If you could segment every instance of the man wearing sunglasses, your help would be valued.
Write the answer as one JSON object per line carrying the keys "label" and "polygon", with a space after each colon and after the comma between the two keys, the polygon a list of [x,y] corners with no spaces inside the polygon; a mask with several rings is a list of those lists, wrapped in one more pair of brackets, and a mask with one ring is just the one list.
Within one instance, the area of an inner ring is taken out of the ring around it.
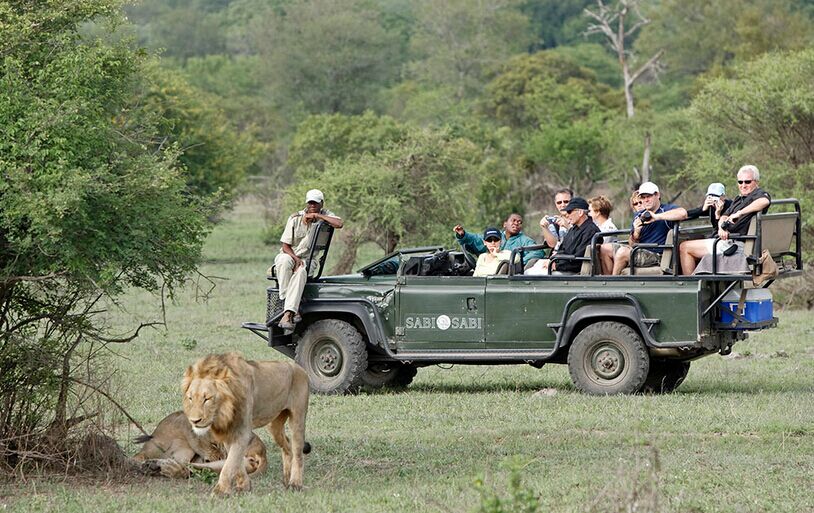
{"label": "man wearing sunglasses", "polygon": [[553,249],[557,247],[558,243],[563,239],[572,225],[566,214],[565,208],[571,200],[573,196],[573,190],[565,188],[555,192],[554,200],[559,216],[545,216],[540,220],[540,224],[542,231],[543,242]]}
{"label": "man wearing sunglasses", "polygon": [[[766,212],[771,202],[769,194],[759,187],[759,169],[753,165],[745,165],[737,172],[737,181],[739,194],[722,213],[718,223],[718,237],[723,241],[729,240],[730,235],[742,235],[746,233],[752,219],[757,212]],[[711,253],[714,239],[706,239],[699,241],[688,241],[681,244],[680,249],[680,257],[682,273],[686,275],[693,274],[700,259]],[[743,242],[737,243],[738,249],[742,247]],[[721,243],[717,243],[719,248],[724,247]]]}

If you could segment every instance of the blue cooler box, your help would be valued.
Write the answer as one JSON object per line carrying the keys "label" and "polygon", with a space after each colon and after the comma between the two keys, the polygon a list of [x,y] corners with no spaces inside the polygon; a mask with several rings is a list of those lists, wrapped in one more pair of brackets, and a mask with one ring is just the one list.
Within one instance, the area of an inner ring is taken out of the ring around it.
{"label": "blue cooler box", "polygon": [[[767,289],[759,288],[761,289],[748,289],[746,294],[743,317],[749,322],[754,323],[769,321],[773,319],[773,308],[772,293]],[[721,322],[727,324],[732,323],[735,319],[731,313],[733,311],[737,311],[740,298],[740,291],[730,291],[723,299],[721,303]]]}

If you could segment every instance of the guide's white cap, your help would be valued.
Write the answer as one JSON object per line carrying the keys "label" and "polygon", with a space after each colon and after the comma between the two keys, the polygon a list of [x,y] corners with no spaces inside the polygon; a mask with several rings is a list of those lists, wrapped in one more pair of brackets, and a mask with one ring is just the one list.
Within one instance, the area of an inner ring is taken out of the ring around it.
{"label": "guide's white cap", "polygon": [[306,194],[306,202],[312,202],[310,201],[321,203],[324,201],[324,195],[320,190],[316,189],[311,189]]}

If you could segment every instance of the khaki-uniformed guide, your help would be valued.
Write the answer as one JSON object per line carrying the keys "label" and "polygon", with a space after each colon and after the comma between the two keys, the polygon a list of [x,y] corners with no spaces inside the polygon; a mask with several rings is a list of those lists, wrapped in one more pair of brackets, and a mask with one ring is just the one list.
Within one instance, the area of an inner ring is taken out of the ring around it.
{"label": "khaki-uniformed guide", "polygon": [[312,240],[315,234],[318,221],[323,221],[338,229],[343,227],[343,220],[328,210],[324,209],[324,195],[320,190],[312,189],[306,193],[306,208],[291,215],[287,221],[286,226],[280,240],[282,244],[281,252],[275,259],[275,264],[280,296],[284,301],[284,313],[279,323],[280,327],[284,329],[293,329],[300,318],[298,313],[299,305],[307,279],[308,273],[303,258],[307,256]]}

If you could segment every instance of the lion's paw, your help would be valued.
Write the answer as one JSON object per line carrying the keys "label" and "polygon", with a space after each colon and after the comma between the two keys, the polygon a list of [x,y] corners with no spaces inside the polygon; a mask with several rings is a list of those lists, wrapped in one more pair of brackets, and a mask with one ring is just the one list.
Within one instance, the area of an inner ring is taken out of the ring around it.
{"label": "lion's paw", "polygon": [[227,484],[218,482],[215,486],[212,491],[212,495],[216,496],[225,497],[230,496],[232,493],[231,485]]}

